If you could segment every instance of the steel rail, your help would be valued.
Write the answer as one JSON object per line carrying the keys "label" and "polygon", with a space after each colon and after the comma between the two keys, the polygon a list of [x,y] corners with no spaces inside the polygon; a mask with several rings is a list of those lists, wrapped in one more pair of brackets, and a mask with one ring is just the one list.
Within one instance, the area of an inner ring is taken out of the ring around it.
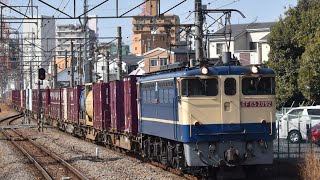
{"label": "steel rail", "polygon": [[13,144],[26,156],[28,157],[28,158],[36,167],[47,180],[53,180],[53,179],[43,167],[33,158],[32,157],[29,153],[18,144],[17,144],[3,128],[0,129],[2,133],[6,136],[6,138],[10,139]]}
{"label": "steel rail", "polygon": [[53,158],[59,162],[63,165],[74,174],[80,179],[82,180],[86,180],[90,179],[85,176],[79,171],[71,165],[65,161],[57,155],[49,150],[44,148],[40,145],[31,139],[29,138],[24,137],[24,136],[16,131],[17,130],[11,129],[13,131],[17,134],[23,138],[26,138],[30,143],[46,153]]}
{"label": "steel rail", "polygon": [[13,120],[15,120],[21,117],[23,117],[23,114],[21,113],[16,115],[15,115],[1,119],[0,118],[0,122],[1,122],[14,118]]}

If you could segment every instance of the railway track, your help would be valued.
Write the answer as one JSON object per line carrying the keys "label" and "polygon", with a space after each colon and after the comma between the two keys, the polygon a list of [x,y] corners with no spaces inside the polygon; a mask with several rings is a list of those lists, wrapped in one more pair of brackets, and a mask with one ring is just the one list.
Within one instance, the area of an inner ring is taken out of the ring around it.
{"label": "railway track", "polygon": [[7,121],[9,122],[6,124],[9,124],[14,121],[18,119],[23,117],[25,115],[21,113],[19,114],[8,117],[5,118],[0,120],[0,123]]}
{"label": "railway track", "polygon": [[[46,149],[31,139],[22,135],[21,133],[16,130],[12,128],[5,128],[7,129],[0,128],[0,130],[8,140],[9,140],[30,160],[46,179],[50,180],[55,179],[80,179],[82,180],[89,179],[80,172],[75,168],[61,158],[57,155],[50,151]],[[9,117],[2,120],[2,122],[9,119],[8,125],[13,121],[22,117],[21,116],[16,116]]]}

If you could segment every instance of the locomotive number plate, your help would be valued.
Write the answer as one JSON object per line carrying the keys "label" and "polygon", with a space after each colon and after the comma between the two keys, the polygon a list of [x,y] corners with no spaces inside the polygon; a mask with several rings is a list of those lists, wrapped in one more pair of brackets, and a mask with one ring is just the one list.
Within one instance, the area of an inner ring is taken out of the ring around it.
{"label": "locomotive number plate", "polygon": [[245,101],[241,102],[241,107],[271,107],[272,105],[272,101]]}

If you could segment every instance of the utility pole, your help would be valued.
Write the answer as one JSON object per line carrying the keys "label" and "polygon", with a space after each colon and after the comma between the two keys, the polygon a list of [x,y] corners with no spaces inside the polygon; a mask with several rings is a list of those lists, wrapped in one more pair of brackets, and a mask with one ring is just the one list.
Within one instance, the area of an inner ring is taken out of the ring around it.
{"label": "utility pole", "polygon": [[[24,79],[25,78],[24,75],[25,77],[24,72],[24,67],[22,67],[21,70],[21,82],[22,80],[21,85],[23,86],[20,86],[21,91],[22,90],[27,88],[24,88],[24,82],[25,84]],[[23,53],[24,55],[23,48],[23,36],[21,33],[21,50],[18,52],[21,52],[20,61],[21,65],[23,61]]]}
{"label": "utility pole", "polygon": [[87,0],[84,0],[84,16],[83,23],[84,39],[84,57],[83,55],[84,61],[83,65],[84,67],[84,73],[85,83],[87,83],[92,82],[90,73],[91,71],[91,66],[89,61],[88,63],[87,52],[87,21],[87,8],[88,10]]}
{"label": "utility pole", "polygon": [[32,82],[33,84],[32,79],[32,63],[30,60],[29,64],[30,62],[30,68],[29,75],[30,81],[29,79],[30,83],[29,88],[32,89]]}
{"label": "utility pole", "polygon": [[106,82],[109,83],[110,79],[109,65],[110,59],[109,61],[110,56],[110,52],[108,50],[106,53]]}
{"label": "utility pole", "polygon": [[68,63],[67,56],[67,50],[65,50],[65,69],[67,69],[67,61]]}
{"label": "utility pole", "polygon": [[200,62],[200,67],[203,61],[203,37],[203,30],[202,32],[203,22],[202,5],[202,0],[195,0],[195,60],[198,62]]}
{"label": "utility pole", "polygon": [[73,87],[74,85],[74,66],[73,63],[74,65],[73,60],[74,54],[73,50],[74,46],[73,48],[74,44],[73,46],[73,41],[71,41],[71,53],[70,68],[70,72],[71,78],[70,83],[70,87]]}
{"label": "utility pole", "polygon": [[78,69],[79,84],[82,85],[82,80],[83,70],[82,63],[83,65],[82,61],[83,63],[81,55],[82,53],[81,49],[81,45],[80,43],[80,48],[78,53],[79,59],[79,69],[78,67],[79,71]]}
{"label": "utility pole", "polygon": [[56,89],[57,87],[57,65],[55,60],[54,65],[54,70],[53,75],[54,73],[53,82],[53,88]]}
{"label": "utility pole", "polygon": [[117,62],[118,67],[117,76],[117,80],[122,80],[122,42],[121,27],[119,27],[121,26],[117,27],[117,31],[118,35],[117,40],[118,38],[118,48],[117,53],[118,57]]}

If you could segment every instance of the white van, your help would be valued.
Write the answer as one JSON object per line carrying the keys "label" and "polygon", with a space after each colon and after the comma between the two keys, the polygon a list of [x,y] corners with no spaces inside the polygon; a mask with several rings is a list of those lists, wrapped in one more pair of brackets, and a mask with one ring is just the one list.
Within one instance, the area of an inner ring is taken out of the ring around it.
{"label": "white van", "polygon": [[301,142],[303,140],[307,140],[308,138],[308,134],[311,127],[320,122],[320,106],[306,106],[304,107],[299,107],[293,108],[287,112],[284,116],[282,116],[279,122],[279,138],[287,138],[290,142],[295,143]]}

